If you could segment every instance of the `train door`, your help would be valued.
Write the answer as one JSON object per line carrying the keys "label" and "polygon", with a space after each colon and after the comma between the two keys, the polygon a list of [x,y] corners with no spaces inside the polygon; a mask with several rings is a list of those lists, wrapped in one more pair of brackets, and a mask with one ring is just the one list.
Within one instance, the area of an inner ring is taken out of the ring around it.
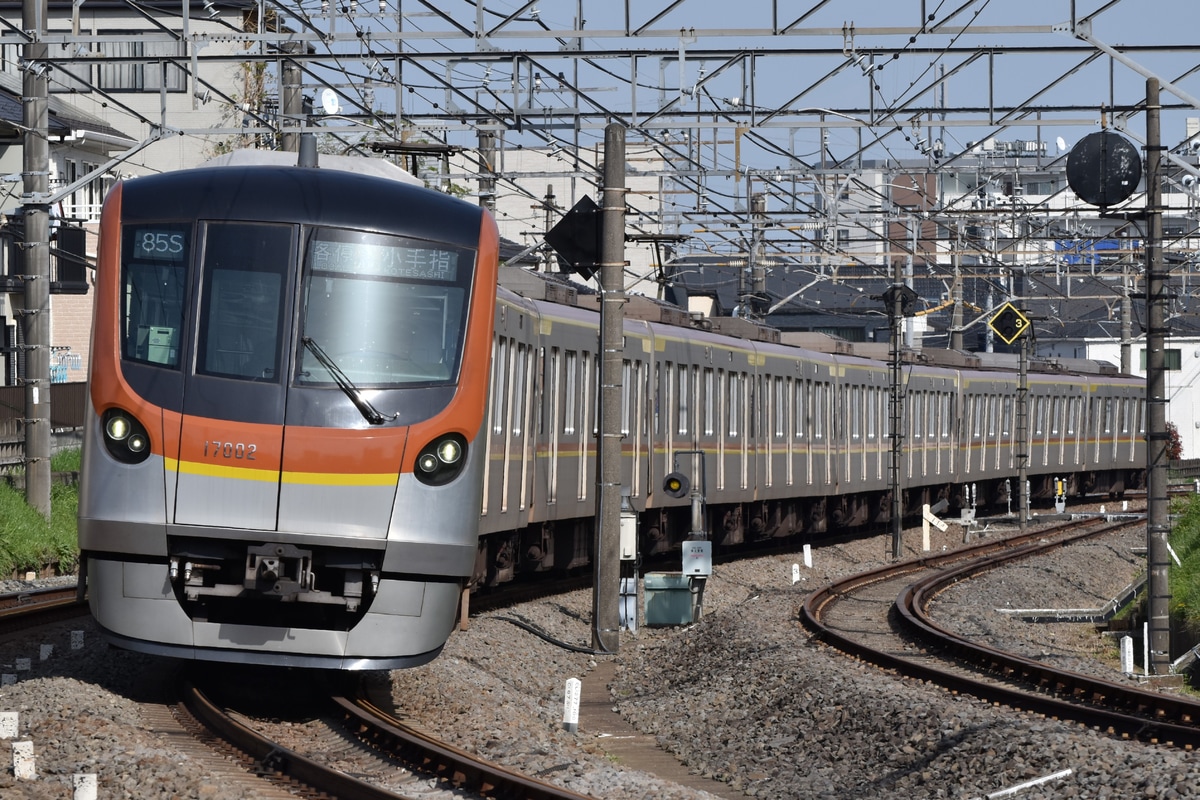
{"label": "train door", "polygon": [[297,251],[295,228],[289,225],[212,222],[200,225],[201,265],[197,278],[200,303],[191,369],[185,374],[180,440],[185,446],[177,467],[174,519],[178,524],[272,530],[277,527],[286,393],[285,382],[293,290],[290,278]]}
{"label": "train door", "polygon": [[773,376],[768,375],[759,377],[759,393],[763,410],[764,418],[760,433],[762,459],[764,466],[764,486],[769,488],[773,485],[774,477],[774,457],[773,436],[777,411],[774,399],[773,385],[775,380]]}
{"label": "train door", "polygon": [[547,376],[545,383],[546,423],[546,499],[547,505],[554,506],[557,501],[557,495],[560,437],[562,423],[563,403],[562,377],[563,373],[563,354],[559,347],[551,347],[550,356],[546,364]]}
{"label": "train door", "polygon": [[923,452],[918,454],[918,449],[923,450],[923,410],[924,393],[919,391],[909,391],[907,395],[907,406],[910,436],[908,445],[905,449],[908,456],[907,461],[906,474],[911,477],[916,477],[924,474],[923,466],[919,465],[918,459],[923,458]]}
{"label": "train door", "polygon": [[736,417],[738,450],[739,472],[739,488],[744,489],[748,487],[749,479],[749,446],[752,433],[751,414],[749,399],[749,379],[747,373],[735,373],[732,381],[734,396],[731,401],[736,407]]}
{"label": "train door", "polygon": [[507,341],[493,334],[488,411],[485,445],[483,491],[480,516],[485,518],[491,513],[492,485],[491,455],[494,448],[494,441],[498,435],[497,430],[502,424],[503,418],[499,398],[502,394],[500,375],[501,353],[501,343]]}
{"label": "train door", "polygon": [[625,484],[629,487],[630,497],[638,497],[640,490],[640,401],[641,387],[640,378],[642,362],[625,359],[622,364],[621,399],[621,429],[622,439],[628,448],[630,463],[629,483]]}
{"label": "train door", "polygon": [[1081,418],[1084,405],[1084,398],[1078,397],[1072,397],[1067,400],[1067,432],[1073,445],[1072,463],[1077,470],[1081,466],[1084,453],[1084,445],[1082,441],[1083,436]]}
{"label": "train door", "polygon": [[523,511],[529,507],[531,483],[530,479],[531,457],[530,445],[531,441],[530,421],[533,393],[531,385],[534,373],[533,368],[535,352],[533,347],[521,342],[517,348],[517,367],[512,374],[514,386],[513,393],[513,426],[510,433],[512,444],[512,451],[518,460],[520,472],[518,490],[518,508]]}
{"label": "train door", "polygon": [[818,454],[823,462],[823,478],[825,486],[832,486],[834,461],[831,442],[833,437],[830,421],[830,406],[831,384],[819,380],[815,386],[814,429],[814,436],[819,444]]}
{"label": "train door", "polygon": [[727,435],[733,432],[729,429],[728,414],[728,378],[726,372],[722,369],[717,369],[715,377],[716,429],[716,488],[717,492],[724,491],[726,469],[725,460]]}
{"label": "train door", "polygon": [[859,482],[866,480],[866,458],[864,428],[864,406],[863,401],[864,387],[856,384],[846,388],[850,395],[849,412],[848,450],[853,454],[847,457],[847,479],[855,476]]}
{"label": "train door", "polygon": [[500,513],[504,514],[508,512],[510,504],[510,488],[512,484],[511,472],[513,460],[513,431],[514,421],[520,418],[515,407],[519,405],[519,395],[521,382],[519,378],[520,364],[519,351],[524,346],[505,338],[501,344],[501,369],[499,373],[503,378],[502,384],[501,411],[499,417],[500,425],[495,429],[501,438],[499,447],[501,459],[500,466],[501,474],[500,499]]}
{"label": "train door", "polygon": [[786,483],[789,487],[795,485],[794,455],[795,436],[793,428],[795,421],[795,415],[793,407],[795,400],[795,385],[797,381],[789,376],[784,383],[783,389],[784,393],[782,413],[783,417],[783,434],[786,440]]}
{"label": "train door", "polygon": [[965,416],[966,430],[962,443],[966,452],[962,461],[962,468],[969,476],[976,460],[976,450],[983,451],[983,444],[979,436],[980,421],[982,404],[979,395],[967,395],[967,412]]}
{"label": "train door", "polygon": [[812,380],[797,381],[797,394],[796,421],[797,435],[800,440],[803,453],[803,467],[805,474],[805,484],[811,486],[814,480],[813,465],[813,449],[811,436],[810,411],[812,404]]}

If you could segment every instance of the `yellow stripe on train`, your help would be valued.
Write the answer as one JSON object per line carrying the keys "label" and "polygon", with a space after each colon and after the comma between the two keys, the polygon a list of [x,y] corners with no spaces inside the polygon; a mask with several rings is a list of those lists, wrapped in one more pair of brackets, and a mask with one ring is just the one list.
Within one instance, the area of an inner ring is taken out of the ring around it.
{"label": "yellow stripe on train", "polygon": [[164,459],[166,469],[186,474],[210,477],[276,483],[280,482],[295,485],[346,486],[396,486],[399,477],[397,473],[357,473],[351,474],[337,473],[289,472],[279,473],[273,470],[250,469],[203,462],[177,461],[173,459]]}

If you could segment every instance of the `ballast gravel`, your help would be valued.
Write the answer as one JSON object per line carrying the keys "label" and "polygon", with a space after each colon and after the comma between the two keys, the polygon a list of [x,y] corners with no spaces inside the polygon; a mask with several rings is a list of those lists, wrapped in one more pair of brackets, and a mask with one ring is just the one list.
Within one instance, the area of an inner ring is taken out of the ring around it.
{"label": "ballast gravel", "polygon": [[[717,565],[706,586],[702,616],[692,625],[622,632],[612,696],[622,715],[696,773],[723,783],[722,793],[759,798],[1086,798],[1090,800],[1200,797],[1200,759],[1181,750],[1129,741],[961,696],[863,664],[811,639],[798,623],[798,610],[811,590],[833,579],[889,561],[890,538],[872,537],[812,547],[812,568],[804,567],[800,552]],[[471,619],[467,630],[454,633],[441,657],[425,667],[386,675],[398,712],[464,749],[596,798],[690,800],[711,796],[627,769],[609,757],[593,731],[567,732],[562,725],[564,685],[572,676],[585,682],[599,657],[561,645],[590,646],[592,593],[578,592]],[[140,701],[154,697],[155,687],[176,662],[115,650],[99,642],[90,621],[82,620],[37,637],[0,641],[0,732],[15,713],[18,741],[33,742],[35,778],[14,775],[9,743],[0,741],[0,796],[7,800],[73,798],[75,774],[95,774],[99,798],[247,798],[246,788],[210,779],[210,764],[177,746],[174,736],[147,724]],[[1120,673],[1117,641],[1085,623],[1031,623],[999,608],[1098,608],[1141,572],[1144,536],[1131,534],[1058,550],[1050,558],[1002,569],[943,593],[933,611],[940,622],[982,641],[1122,681],[1139,680]],[[962,529],[953,524],[945,534],[934,532],[933,549],[961,545]],[[905,533],[907,554],[916,556],[921,532]],[[30,586],[25,582],[0,582],[0,593]],[[72,650],[72,631],[83,631],[84,647]],[[428,798],[461,796],[447,790],[430,790]],[[999,535],[1013,528],[994,525],[984,535]],[[793,564],[800,564],[800,581],[792,583]],[[543,631],[537,637],[513,620]]]}

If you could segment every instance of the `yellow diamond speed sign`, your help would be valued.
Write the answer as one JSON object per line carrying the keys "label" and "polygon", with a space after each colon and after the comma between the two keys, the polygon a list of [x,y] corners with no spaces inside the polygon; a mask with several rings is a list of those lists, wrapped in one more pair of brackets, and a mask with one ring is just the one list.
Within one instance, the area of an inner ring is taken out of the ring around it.
{"label": "yellow diamond speed sign", "polygon": [[1007,344],[1011,344],[1026,332],[1030,324],[1029,320],[1020,310],[1010,303],[1006,303],[989,321],[989,327]]}

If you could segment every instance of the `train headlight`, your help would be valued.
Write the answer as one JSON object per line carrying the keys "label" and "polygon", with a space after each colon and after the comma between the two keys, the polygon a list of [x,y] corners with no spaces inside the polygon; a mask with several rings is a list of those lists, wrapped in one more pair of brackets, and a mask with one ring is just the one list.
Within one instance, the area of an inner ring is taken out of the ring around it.
{"label": "train headlight", "polygon": [[120,409],[109,409],[103,416],[104,443],[110,454],[119,461],[132,464],[144,461],[150,455],[149,438],[145,427],[131,415]]}
{"label": "train headlight", "polygon": [[107,437],[112,441],[119,442],[127,438],[131,427],[128,419],[121,415],[115,415],[110,418],[107,423],[105,428]]}
{"label": "train headlight", "polygon": [[456,463],[461,458],[462,452],[462,445],[456,440],[451,438],[444,440],[438,444],[437,451],[437,457],[440,462],[449,465]]}
{"label": "train headlight", "polygon": [[417,457],[415,464],[415,476],[424,484],[435,486],[447,483],[459,475],[463,467],[466,448],[465,439],[457,434],[449,434],[440,437],[426,445]]}

